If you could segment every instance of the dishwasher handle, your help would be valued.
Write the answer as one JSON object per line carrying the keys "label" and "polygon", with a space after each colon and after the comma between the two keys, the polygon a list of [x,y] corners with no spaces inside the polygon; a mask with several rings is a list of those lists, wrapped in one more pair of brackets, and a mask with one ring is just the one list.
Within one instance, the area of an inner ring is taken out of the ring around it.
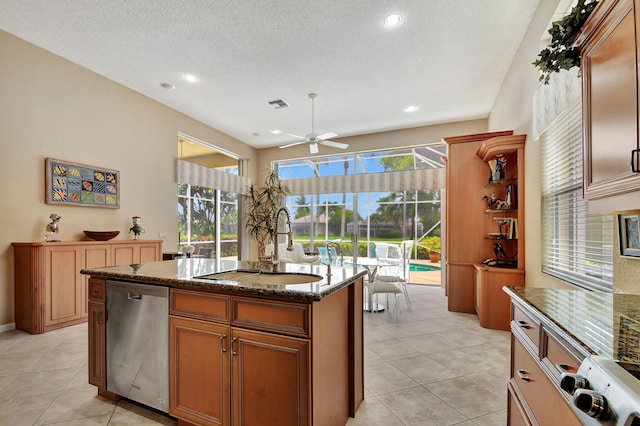
{"label": "dishwasher handle", "polygon": [[142,294],[133,294],[130,292],[128,292],[127,297],[128,300],[142,300]]}

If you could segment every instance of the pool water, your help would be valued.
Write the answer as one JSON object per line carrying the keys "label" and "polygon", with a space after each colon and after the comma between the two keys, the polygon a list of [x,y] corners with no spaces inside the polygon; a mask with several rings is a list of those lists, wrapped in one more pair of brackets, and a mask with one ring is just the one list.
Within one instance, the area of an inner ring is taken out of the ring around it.
{"label": "pool water", "polygon": [[441,270],[441,267],[433,265],[423,264],[419,264],[411,263],[409,268],[410,272],[424,272]]}

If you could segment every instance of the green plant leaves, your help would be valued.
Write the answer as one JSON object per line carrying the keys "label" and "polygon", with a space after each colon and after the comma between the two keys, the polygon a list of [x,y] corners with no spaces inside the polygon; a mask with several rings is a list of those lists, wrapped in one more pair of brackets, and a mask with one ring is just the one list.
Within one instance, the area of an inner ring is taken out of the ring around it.
{"label": "green plant leaves", "polygon": [[551,41],[549,45],[539,53],[537,60],[532,63],[535,66],[540,69],[541,73],[539,80],[545,84],[549,83],[551,73],[558,72],[563,69],[567,70],[580,65],[580,51],[576,48],[572,46],[580,32],[585,22],[599,2],[595,0],[578,0],[577,4],[572,8],[571,12],[560,20],[553,22],[551,27],[548,32],[551,36]]}

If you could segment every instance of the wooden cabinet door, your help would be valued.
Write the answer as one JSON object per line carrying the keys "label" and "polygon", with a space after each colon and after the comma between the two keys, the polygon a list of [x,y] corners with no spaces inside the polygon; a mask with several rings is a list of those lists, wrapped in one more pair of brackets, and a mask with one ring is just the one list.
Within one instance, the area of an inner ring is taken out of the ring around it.
{"label": "wooden cabinet door", "polygon": [[640,189],[640,175],[631,171],[631,152],[638,147],[637,67],[636,40],[633,0],[610,1],[611,7],[598,8],[599,14],[606,13],[606,17],[599,17],[595,12],[592,21],[599,21],[582,50],[584,144],[585,151],[584,178],[585,196],[590,199],[606,198],[634,190]]}
{"label": "wooden cabinet door", "polygon": [[133,242],[125,244],[112,244],[112,260],[113,266],[117,266],[141,263],[158,261],[162,260],[161,243],[148,241],[150,242]]}
{"label": "wooden cabinet door", "polygon": [[254,426],[279,426],[308,425],[310,417],[310,355],[309,344],[307,340],[233,328],[231,348],[232,354],[232,387],[233,425]]}
{"label": "wooden cabinet door", "polygon": [[112,266],[117,266],[128,265],[132,264],[139,263],[139,252],[138,247],[134,244],[119,244],[112,246]]}
{"label": "wooden cabinet door", "polygon": [[169,320],[170,334],[169,352],[170,378],[170,414],[179,418],[198,425],[230,425],[230,369],[229,360],[230,326],[171,316]]}
{"label": "wooden cabinet door", "polygon": [[93,301],[88,301],[88,330],[88,351],[89,383],[101,388],[106,388],[106,331],[105,304]]}
{"label": "wooden cabinet door", "polygon": [[[107,245],[93,245],[83,247],[83,257],[84,263],[83,268],[89,269],[90,268],[106,267],[111,265],[111,247]],[[82,317],[87,317],[88,313],[88,283],[89,279],[88,275],[83,277],[82,294],[82,303],[83,307],[82,312]]]}
{"label": "wooden cabinet door", "polygon": [[57,247],[48,247],[45,251],[45,314],[44,323],[45,327],[76,320],[82,319],[83,307],[82,296],[87,294],[83,290],[85,281],[80,273],[82,266],[82,258],[81,247],[75,246],[61,246]]}
{"label": "wooden cabinet door", "polygon": [[142,263],[149,262],[153,262],[162,260],[161,245],[157,243],[149,243],[147,244],[141,244],[137,247],[139,247],[139,262]]}

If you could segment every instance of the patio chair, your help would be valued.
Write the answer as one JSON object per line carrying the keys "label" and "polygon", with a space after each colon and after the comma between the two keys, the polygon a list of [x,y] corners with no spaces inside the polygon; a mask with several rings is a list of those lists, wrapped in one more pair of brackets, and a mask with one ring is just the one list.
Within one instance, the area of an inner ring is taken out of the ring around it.
{"label": "patio chair", "polygon": [[365,287],[369,295],[369,312],[377,312],[372,308],[378,305],[378,294],[385,294],[386,298],[385,303],[386,308],[390,310],[389,300],[389,296],[392,295],[394,299],[393,306],[393,310],[397,322],[400,314],[399,299],[399,295],[403,292],[399,285],[395,282],[378,280],[377,276],[372,282],[366,281]]}
{"label": "patio chair", "polygon": [[414,242],[411,240],[401,242],[400,246],[394,244],[382,243],[376,243],[375,246],[378,258],[379,272],[374,278],[374,282],[390,283],[396,285],[403,292],[408,311],[412,309],[411,303],[406,284],[408,280],[409,272],[409,264],[411,256],[411,252]]}

